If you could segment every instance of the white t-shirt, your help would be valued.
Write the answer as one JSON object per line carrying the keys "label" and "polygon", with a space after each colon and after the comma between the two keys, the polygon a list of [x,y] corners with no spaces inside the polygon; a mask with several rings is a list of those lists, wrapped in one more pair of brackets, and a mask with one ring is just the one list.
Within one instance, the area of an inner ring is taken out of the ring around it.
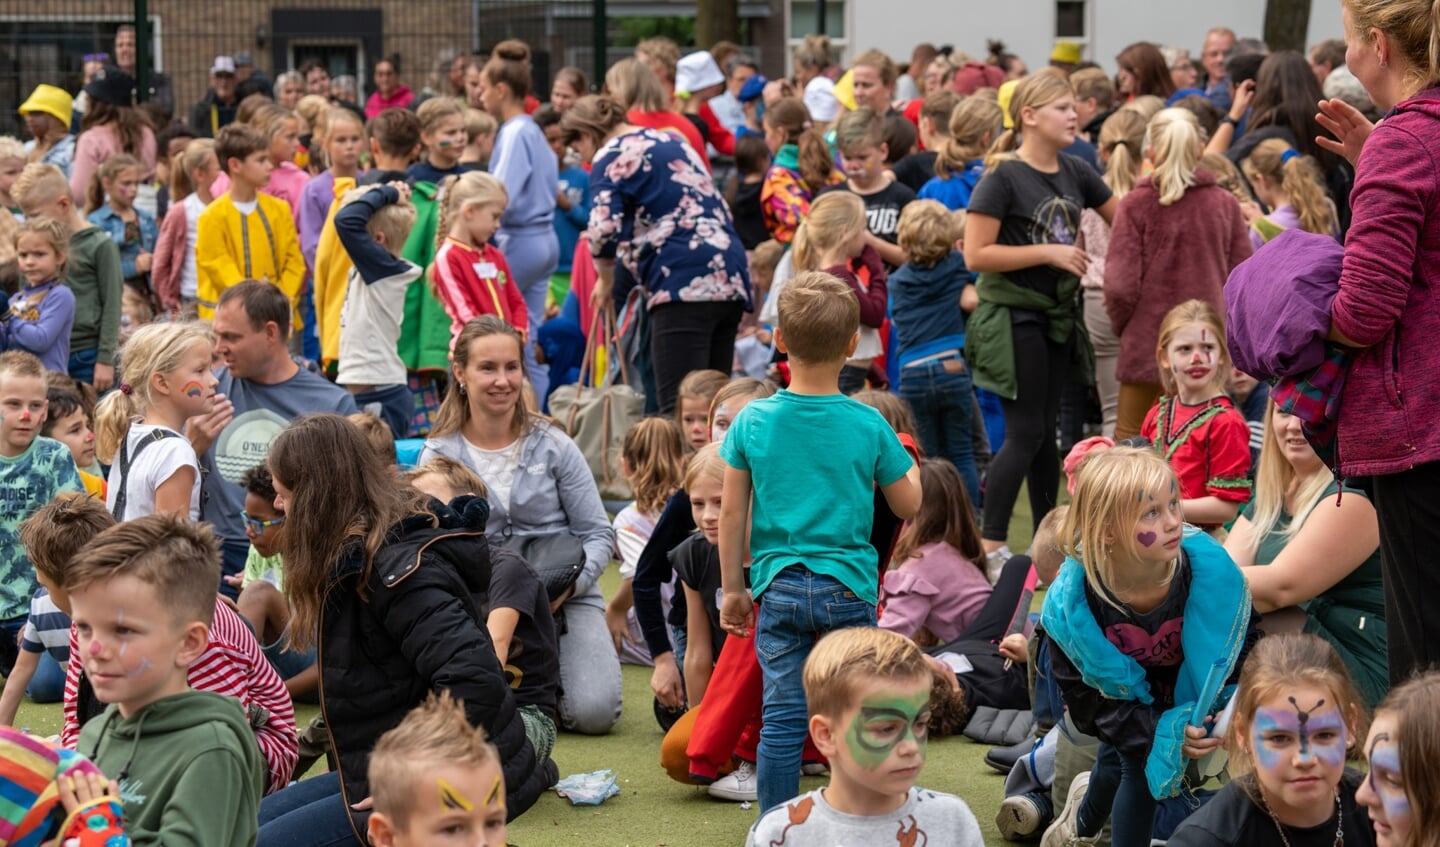
{"label": "white t-shirt", "polygon": [[466,453],[472,467],[486,484],[489,501],[504,504],[508,510],[512,488],[519,461],[520,448],[524,445],[522,437],[511,444],[501,448],[492,450],[481,448],[466,440],[464,441]]}
{"label": "white t-shirt", "polygon": [[236,200],[232,197],[232,202],[236,209],[241,213],[242,217],[248,216],[256,211],[258,204],[258,200],[246,201],[243,202]]}
{"label": "white t-shirt", "polygon": [[[182,468],[191,467],[194,471],[188,518],[199,521],[200,512],[201,472],[196,454],[189,440],[182,435],[166,427],[136,423],[132,424],[126,437],[125,449],[132,458],[128,474],[124,483],[127,494],[126,509],[122,519],[130,520],[155,513],[155,490]],[[121,484],[120,460],[118,451],[109,473],[106,506],[113,512]],[[151,437],[156,430],[170,431],[175,436],[156,439],[136,455],[136,449],[141,439]]]}
{"label": "white t-shirt", "polygon": [[797,847],[854,847],[897,843],[954,847],[983,847],[985,842],[975,817],[963,800],[952,795],[912,786],[903,805],[892,813],[870,817],[851,815],[837,811],[826,802],[822,788],[804,794],[764,814],[751,829],[746,842],[747,847],[759,847],[783,843]]}
{"label": "white t-shirt", "polygon": [[352,267],[347,277],[347,293],[341,310],[339,338],[339,363],[336,382],[341,385],[391,386],[407,384],[407,372],[396,348],[401,334],[407,289],[423,272],[421,268],[408,262],[407,272],[367,283],[363,280],[359,271]]}
{"label": "white t-shirt", "polygon": [[615,518],[613,524],[615,531],[616,549],[620,563],[620,575],[622,579],[630,579],[634,577],[639,558],[654,531],[658,515],[642,513],[633,503],[624,508]]}
{"label": "white t-shirt", "polygon": [[208,205],[193,192],[182,201],[185,211],[187,227],[187,244],[184,260],[182,265],[180,291],[183,298],[197,298],[198,278],[196,260],[196,248],[198,241],[198,218]]}

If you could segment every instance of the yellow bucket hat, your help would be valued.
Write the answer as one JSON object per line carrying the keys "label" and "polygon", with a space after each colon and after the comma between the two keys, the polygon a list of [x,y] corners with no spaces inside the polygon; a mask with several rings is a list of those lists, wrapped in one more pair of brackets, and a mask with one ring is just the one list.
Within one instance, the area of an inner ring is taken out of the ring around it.
{"label": "yellow bucket hat", "polygon": [[68,128],[71,124],[73,113],[73,98],[65,90],[48,84],[39,84],[26,101],[19,107],[18,112],[22,115],[41,113],[51,115]]}

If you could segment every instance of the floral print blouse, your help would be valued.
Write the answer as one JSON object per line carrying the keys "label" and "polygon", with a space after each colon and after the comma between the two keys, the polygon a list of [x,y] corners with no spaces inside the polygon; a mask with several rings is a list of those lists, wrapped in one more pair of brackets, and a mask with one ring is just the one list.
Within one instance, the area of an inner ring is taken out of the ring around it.
{"label": "floral print blouse", "polygon": [[586,236],[595,259],[617,259],[646,289],[649,307],[674,302],[738,301],[751,308],[751,288],[746,257],[728,208],[716,189],[705,163],[684,143],[670,135],[650,129],[641,129],[613,138],[596,153],[591,172],[592,207]]}

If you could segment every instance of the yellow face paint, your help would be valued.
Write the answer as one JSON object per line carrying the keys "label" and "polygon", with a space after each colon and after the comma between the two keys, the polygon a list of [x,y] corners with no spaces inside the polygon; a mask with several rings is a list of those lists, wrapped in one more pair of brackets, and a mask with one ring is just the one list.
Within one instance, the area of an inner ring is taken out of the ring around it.
{"label": "yellow face paint", "polygon": [[500,798],[501,792],[503,788],[503,779],[501,775],[496,775],[491,789],[486,798],[485,804],[488,806],[497,802]]}
{"label": "yellow face paint", "polygon": [[475,807],[473,803],[462,793],[443,778],[437,778],[437,785],[439,789],[442,805],[449,809],[458,809],[467,812],[473,812]]}

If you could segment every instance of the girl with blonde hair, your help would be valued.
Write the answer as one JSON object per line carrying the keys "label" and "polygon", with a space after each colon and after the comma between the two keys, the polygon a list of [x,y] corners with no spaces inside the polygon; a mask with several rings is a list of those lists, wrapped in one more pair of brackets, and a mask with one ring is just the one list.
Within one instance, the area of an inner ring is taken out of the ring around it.
{"label": "girl with blonde hair", "polygon": [[1327,192],[1323,175],[1315,159],[1300,152],[1283,139],[1273,138],[1260,142],[1241,163],[1246,177],[1259,200],[1272,211],[1251,221],[1250,239],[1256,250],[1286,229],[1298,229],[1317,234],[1330,235],[1338,240],[1340,235],[1337,211]]}
{"label": "girl with blonde hair", "polygon": [[1174,306],[1197,298],[1224,312],[1221,289],[1233,268],[1253,253],[1243,215],[1235,197],[1218,185],[1214,173],[1198,167],[1203,145],[1201,129],[1193,113],[1178,108],[1164,109],[1149,123],[1144,142],[1146,158],[1154,163],[1153,173],[1141,179],[1121,203],[1115,217],[1104,275],[1104,305],[1120,344],[1116,372],[1119,386],[1115,438],[1126,439],[1138,434],[1146,414],[1161,394],[1160,376],[1155,359],[1160,323]]}

